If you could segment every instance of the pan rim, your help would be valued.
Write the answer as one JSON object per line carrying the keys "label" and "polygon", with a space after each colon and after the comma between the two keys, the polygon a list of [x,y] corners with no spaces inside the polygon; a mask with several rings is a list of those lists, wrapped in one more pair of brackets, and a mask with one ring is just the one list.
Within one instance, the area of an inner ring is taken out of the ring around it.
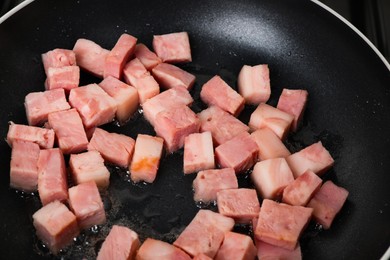
{"label": "pan rim", "polygon": [[25,0],[10,10],[1,17],[0,18],[0,25],[9,18],[20,10],[34,1],[36,0]]}
{"label": "pan rim", "polygon": [[[345,24],[351,29],[365,41],[369,46],[377,55],[382,61],[389,71],[390,71],[390,64],[384,56],[370,40],[358,29],[350,22],[333,9],[325,4],[321,2],[318,0],[311,0],[311,1],[330,13],[340,20]],[[390,252],[390,247],[389,250]]]}

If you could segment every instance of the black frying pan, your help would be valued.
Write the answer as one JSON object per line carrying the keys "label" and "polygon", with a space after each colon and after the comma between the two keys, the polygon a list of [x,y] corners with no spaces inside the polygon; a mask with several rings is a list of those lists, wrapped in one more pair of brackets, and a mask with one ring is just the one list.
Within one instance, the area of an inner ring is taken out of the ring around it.
{"label": "black frying pan", "polygon": [[[220,74],[231,86],[235,86],[237,74],[243,64],[269,63],[273,88],[270,104],[275,105],[283,87],[308,89],[310,98],[302,130],[288,140],[289,149],[295,151],[318,140],[322,141],[336,160],[335,166],[324,177],[349,190],[350,197],[329,231],[319,231],[311,224],[300,240],[304,259],[379,259],[390,245],[390,71],[369,46],[352,30],[335,17],[314,3],[307,0],[187,1],[144,1],[110,0],[48,1],[43,0],[31,3],[0,25],[0,135],[4,140],[8,128],[7,121],[26,123],[23,101],[26,93],[44,90],[44,73],[39,54],[54,48],[72,48],[76,40],[81,37],[92,39],[106,48],[111,48],[121,33],[126,32],[138,37],[139,41],[151,46],[152,35],[180,31],[189,31],[194,63],[182,66],[199,77],[192,93],[197,100],[192,108],[197,111],[204,107],[199,100],[199,87],[215,74]],[[111,167],[111,188],[103,195],[109,221],[97,230],[91,230],[82,234],[72,247],[59,256],[68,259],[93,258],[113,223],[126,225],[138,232],[142,238],[151,237],[171,242],[191,220],[198,209],[192,199],[191,185],[194,176],[182,176],[182,151],[164,158],[156,182],[151,185],[134,185],[128,182],[125,171]],[[40,206],[37,196],[23,195],[9,188],[10,147],[2,140],[0,166],[0,204],[2,208],[0,216],[0,259],[36,259],[53,257],[40,245],[34,233],[31,216]],[[127,134],[133,137],[138,133],[153,134],[153,130],[140,115],[121,128],[112,124],[104,126],[106,130]],[[254,107],[247,107],[240,118],[246,122]],[[83,73],[82,84],[100,81]],[[240,177],[240,186],[250,185],[246,178]],[[246,227],[239,227],[238,231],[247,232]]]}

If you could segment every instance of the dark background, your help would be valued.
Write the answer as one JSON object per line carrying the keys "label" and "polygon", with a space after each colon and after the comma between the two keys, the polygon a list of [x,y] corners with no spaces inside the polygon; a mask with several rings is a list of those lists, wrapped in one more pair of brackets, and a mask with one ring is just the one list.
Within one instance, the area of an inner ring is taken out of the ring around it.
{"label": "dark background", "polygon": [[[340,14],[349,21],[363,33],[378,49],[385,57],[390,62],[390,0],[319,0]],[[24,0],[0,0],[0,16],[1,16],[19,3]]]}

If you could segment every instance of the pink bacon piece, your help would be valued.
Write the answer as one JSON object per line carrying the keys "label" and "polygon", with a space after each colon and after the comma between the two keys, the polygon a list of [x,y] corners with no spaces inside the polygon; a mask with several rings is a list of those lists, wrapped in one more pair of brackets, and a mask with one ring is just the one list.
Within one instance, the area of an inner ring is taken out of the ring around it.
{"label": "pink bacon piece", "polygon": [[124,78],[127,83],[135,87],[136,87],[137,83],[136,80],[151,74],[150,73],[138,58],[133,58],[135,59],[132,59],[125,65],[124,70]]}
{"label": "pink bacon piece", "polygon": [[135,259],[136,253],[140,246],[139,238],[137,233],[130,229],[124,226],[114,225],[108,235],[102,245],[100,249],[98,254],[97,259],[98,260]]}
{"label": "pink bacon piece", "polygon": [[148,71],[150,71],[156,66],[162,62],[162,60],[153,52],[146,46],[144,44],[140,43],[141,44],[137,44],[135,50],[134,54],[136,58],[138,58]]}
{"label": "pink bacon piece", "polygon": [[223,215],[229,217],[233,218],[238,223],[249,223],[253,218],[257,217],[260,211],[260,204],[257,196],[256,189],[251,189],[242,188],[238,189],[228,189],[222,190],[217,193],[217,198],[218,212]]}
{"label": "pink bacon piece", "polygon": [[257,251],[252,239],[249,236],[233,232],[226,232],[223,242],[216,255],[214,260],[254,260],[256,256]]}
{"label": "pink bacon piece", "polygon": [[53,148],[54,144],[55,137],[55,133],[52,129],[48,129],[37,127],[18,124],[11,122],[9,124],[9,129],[7,135],[7,142],[12,148],[13,142],[18,141],[23,141],[32,142],[38,144],[40,148],[44,149]]}
{"label": "pink bacon piece", "polygon": [[227,189],[238,189],[238,183],[237,178],[235,174],[234,169],[230,168],[225,168],[223,169],[217,169],[205,170],[198,172],[196,177],[193,182],[194,194],[194,200],[198,202],[200,201],[206,203],[218,200],[217,199],[217,193],[222,190]]}
{"label": "pink bacon piece", "polygon": [[134,36],[124,33],[119,38],[115,45],[112,49],[108,54],[105,60],[104,73],[104,78],[111,76],[120,80],[122,76],[122,71],[124,66],[133,53],[134,52],[137,40]]}
{"label": "pink bacon piece", "polygon": [[68,66],[76,66],[76,56],[73,50],[62,49],[56,48],[58,49],[54,49],[42,54],[41,56],[44,67],[44,69],[47,76],[48,74],[48,69],[51,68],[58,68]]}
{"label": "pink bacon piece", "polygon": [[106,189],[109,185],[109,181],[110,173],[104,164],[104,160],[98,151],[88,151],[88,152],[77,154],[71,154],[69,164],[74,182],[78,184],[94,181],[99,189],[102,190]]}
{"label": "pink bacon piece", "polygon": [[202,253],[201,253],[197,255],[192,259],[195,260],[210,260],[214,259]]}
{"label": "pink bacon piece", "polygon": [[259,160],[264,160],[282,157],[285,158],[291,154],[284,144],[274,132],[268,128],[261,128],[250,134],[253,139],[254,139],[258,146],[259,152],[258,156]]}
{"label": "pink bacon piece", "polygon": [[41,92],[33,92],[26,95],[24,104],[25,106],[27,118],[29,125],[35,126],[42,125],[48,120],[48,115],[53,112],[61,111],[66,110],[71,108],[69,104],[66,99],[65,92],[63,89],[54,89]]}
{"label": "pink bacon piece", "polygon": [[254,130],[266,127],[272,130],[281,140],[285,139],[290,129],[290,127],[294,118],[293,116],[289,114],[271,106],[265,103],[260,103],[256,110],[251,114],[249,123],[249,127],[254,131]]}
{"label": "pink bacon piece", "polygon": [[176,66],[166,63],[161,63],[152,69],[152,73],[155,79],[156,79],[160,86],[166,89],[172,88],[180,86],[185,88],[189,90],[191,89],[195,82],[195,76],[180,68]]}
{"label": "pink bacon piece", "polygon": [[138,58],[134,58],[126,64],[123,71],[124,75],[124,79],[126,83],[136,88],[138,92],[140,104],[144,104],[147,100],[159,94],[160,90],[159,86],[157,82],[154,78],[141,62]]}
{"label": "pink bacon piece", "polygon": [[80,68],[77,66],[65,66],[63,67],[57,68],[49,67],[47,73],[47,78],[45,81],[45,87],[47,90],[58,89],[64,89],[68,94],[71,89],[76,88],[78,87],[80,78]]}
{"label": "pink bacon piece", "polygon": [[223,110],[217,106],[211,106],[197,114],[201,122],[200,129],[201,133],[202,132],[210,131],[212,133],[213,141],[215,145],[219,145],[224,143],[229,140],[241,133],[249,131],[249,127],[233,116],[227,112]]}
{"label": "pink bacon piece", "polygon": [[170,109],[165,110],[157,114],[155,118],[155,128],[156,134],[164,139],[166,148],[169,153],[173,153],[184,146],[184,139],[190,134],[199,132],[200,123],[195,113],[187,106],[183,104],[183,105]]}
{"label": "pink bacon piece", "polygon": [[82,183],[72,187],[68,190],[69,196],[69,205],[75,215],[77,219],[78,225],[80,229],[87,229],[93,226],[102,224],[106,222],[106,217],[104,207],[97,187],[94,181]]}
{"label": "pink bacon piece", "polygon": [[279,109],[294,116],[294,119],[292,123],[291,130],[294,132],[296,132],[298,128],[301,123],[306,105],[308,96],[308,92],[305,90],[301,90],[283,89],[283,90],[278,102],[277,107]]}
{"label": "pink bacon piece", "polygon": [[95,150],[99,152],[105,160],[122,167],[128,167],[131,161],[132,156],[134,151],[135,141],[134,139],[128,136],[120,134],[114,133],[110,133],[100,128],[96,128],[90,141],[88,145],[88,151]]}
{"label": "pink bacon piece", "polygon": [[283,193],[282,202],[292,205],[299,206],[306,206],[306,205],[312,197],[319,189],[322,183],[322,179],[313,172],[308,170],[303,174],[301,175],[292,182],[284,189]]}
{"label": "pink bacon piece", "polygon": [[326,181],[321,187],[315,194],[313,198],[311,199],[307,205],[307,207],[313,208],[313,217],[318,223],[322,225],[324,229],[329,229],[331,226],[336,216],[340,211],[346,200],[349,194],[349,192],[345,189],[336,185],[331,181]]}
{"label": "pink bacon piece", "polygon": [[126,122],[137,110],[139,105],[139,100],[138,91],[133,87],[113,77],[108,76],[101,82],[98,85],[115,100],[117,109],[115,114],[118,121],[122,124]]}
{"label": "pink bacon piece", "polygon": [[187,89],[180,87],[175,87],[177,88],[170,89],[160,93],[152,98],[148,99],[143,105],[143,112],[145,117],[149,122],[153,126],[155,126],[156,115],[161,112],[167,110],[183,105],[188,105],[192,104],[193,100],[192,96],[190,94]]}
{"label": "pink bacon piece", "polygon": [[282,203],[278,203],[272,200],[264,199],[261,208],[255,232],[255,238],[264,242],[290,250],[294,250],[297,245],[299,237],[311,218],[313,209],[299,206],[293,206]]}
{"label": "pink bacon piece", "polygon": [[138,251],[135,259],[140,260],[150,260],[154,259],[169,260],[191,260],[192,258],[186,253],[182,250],[166,242],[149,238],[147,238],[141,246]]}
{"label": "pink bacon piece", "polygon": [[88,140],[82,122],[81,118],[76,109],[71,109],[69,110],[62,111],[51,113],[48,117],[48,121],[50,126],[55,132],[58,140],[58,144],[63,153],[68,154],[81,152],[87,150]]}
{"label": "pink bacon piece", "polygon": [[130,175],[131,179],[135,182],[144,181],[150,183],[154,182],[156,177],[162,154],[164,140],[159,137],[149,136],[151,135],[138,134],[135,144],[134,152],[132,160],[130,167]]}
{"label": "pink bacon piece", "polygon": [[76,108],[80,115],[82,119],[83,123],[86,128],[90,128],[94,127],[111,122],[114,118],[117,110],[117,104],[115,100],[110,96],[101,88],[96,84],[90,84],[85,86],[70,90],[69,102],[73,108]]}
{"label": "pink bacon piece", "polygon": [[270,78],[269,73],[269,69],[267,64],[263,64],[259,65],[253,66],[244,65],[239,73],[237,81],[238,91],[244,98],[246,103],[253,105],[258,105],[263,102],[266,103],[270,97],[271,93]]}
{"label": "pink bacon piece", "polygon": [[273,259],[294,260],[302,260],[302,256],[301,249],[299,243],[297,245],[294,250],[290,250],[280,247],[266,243],[260,240],[256,240],[257,254],[258,258],[261,259]]}
{"label": "pink bacon piece", "polygon": [[188,34],[187,32],[177,32],[161,35],[153,35],[153,46],[155,53],[156,51],[157,56],[161,58],[163,62],[172,63],[179,63],[190,62],[192,61],[191,52]]}
{"label": "pink bacon piece", "polygon": [[233,168],[236,173],[243,173],[250,168],[256,163],[258,155],[258,147],[255,141],[251,138],[250,134],[246,132],[243,132],[226,142],[222,144],[215,148],[216,159],[221,168]]}
{"label": "pink bacon piece", "polygon": [[39,157],[40,149],[38,144],[30,142],[20,141],[14,141],[13,144],[11,157],[10,168],[10,187],[27,192],[33,192],[37,190],[38,178],[38,167],[37,165]]}
{"label": "pink bacon piece", "polygon": [[204,84],[200,93],[200,96],[203,102],[210,106],[215,105],[235,116],[238,116],[243,109],[245,102],[244,98],[240,95],[225,82],[220,76],[216,75],[211,79]]}
{"label": "pink bacon piece", "polygon": [[62,201],[66,201],[68,198],[68,189],[66,169],[65,162],[62,151],[58,148],[53,148],[51,149],[41,150],[39,155],[38,164],[37,162],[38,170],[38,190],[40,199],[43,205],[47,205],[47,204],[56,200]]}
{"label": "pink bacon piece", "polygon": [[202,133],[194,133],[189,135],[185,138],[184,145],[183,168],[184,174],[188,174],[196,172],[203,170],[211,169],[215,168],[214,151],[212,137],[210,132],[204,132]]}
{"label": "pink bacon piece", "polygon": [[195,217],[179,236],[173,244],[185,251],[192,256],[194,256],[202,253],[212,258],[215,256],[223,241],[225,233],[231,231],[234,225],[234,220],[209,210],[199,210]]}
{"label": "pink bacon piece", "polygon": [[282,194],[285,187],[294,181],[293,175],[285,159],[283,158],[275,158],[258,162],[255,166],[251,175],[251,178],[256,188],[264,199],[275,199],[280,198]]}
{"label": "pink bacon piece", "polygon": [[81,38],[76,41],[73,50],[76,56],[76,61],[78,66],[79,66],[86,71],[96,76],[96,77],[103,78],[106,58],[110,52],[110,51],[101,47],[101,46],[90,40]]}
{"label": "pink bacon piece", "polygon": [[63,204],[58,201],[54,201],[46,205],[37,211],[33,215],[33,224],[35,228],[38,237],[50,250],[55,255],[59,253],[59,251],[72,243],[74,238],[79,235],[79,230],[76,219],[75,215]]}
{"label": "pink bacon piece", "polygon": [[333,166],[334,162],[333,158],[323,145],[321,141],[313,144],[287,157],[285,157],[293,173],[295,178],[303,174],[306,170],[310,170],[320,176],[330,168]]}

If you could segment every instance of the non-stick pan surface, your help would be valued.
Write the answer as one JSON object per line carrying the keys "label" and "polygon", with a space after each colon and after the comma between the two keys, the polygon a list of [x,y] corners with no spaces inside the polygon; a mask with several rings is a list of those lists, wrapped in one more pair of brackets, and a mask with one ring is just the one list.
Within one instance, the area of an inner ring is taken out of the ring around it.
{"label": "non-stick pan surface", "polygon": [[[4,140],[8,129],[8,121],[27,123],[23,104],[25,95],[31,92],[44,90],[44,73],[39,54],[55,48],[72,48],[78,38],[91,39],[106,48],[112,48],[120,34],[127,32],[151,48],[152,35],[180,31],[189,32],[194,62],[182,66],[197,76],[197,82],[192,92],[196,101],[192,108],[197,111],[205,107],[199,100],[199,91],[202,84],[217,73],[235,88],[237,75],[242,65],[270,64],[272,92],[270,104],[275,105],[283,87],[309,90],[310,98],[302,129],[288,139],[288,147],[294,152],[320,139],[335,159],[335,167],[324,175],[324,179],[330,179],[350,192],[347,202],[329,231],[318,230],[313,223],[302,236],[301,245],[304,259],[380,259],[390,244],[390,74],[387,67],[367,44],[352,30],[335,17],[314,3],[302,0],[247,0],[243,1],[219,0],[208,1],[106,0],[51,1],[41,0],[28,5],[0,25],[0,134],[1,138],[0,179],[0,259],[41,259],[54,258],[40,244],[34,233],[31,216],[40,206],[37,195],[21,194],[9,188],[9,175],[10,149]],[[68,259],[93,259],[113,223],[126,225],[140,234],[141,239],[152,237],[172,242],[200,208],[193,202],[191,185],[194,176],[182,176],[182,150],[172,155],[166,155],[162,161],[157,180],[153,185],[131,184],[125,170],[109,166],[112,172],[110,188],[103,195],[109,221],[103,226],[83,233],[72,246],[57,257]],[[135,137],[137,133],[155,133],[140,114],[124,126],[106,125],[105,129]],[[254,108],[248,106],[240,117],[246,123]],[[82,73],[82,84],[100,81]],[[247,178],[240,177],[240,185],[251,186]],[[246,232],[245,226],[237,231]]]}

